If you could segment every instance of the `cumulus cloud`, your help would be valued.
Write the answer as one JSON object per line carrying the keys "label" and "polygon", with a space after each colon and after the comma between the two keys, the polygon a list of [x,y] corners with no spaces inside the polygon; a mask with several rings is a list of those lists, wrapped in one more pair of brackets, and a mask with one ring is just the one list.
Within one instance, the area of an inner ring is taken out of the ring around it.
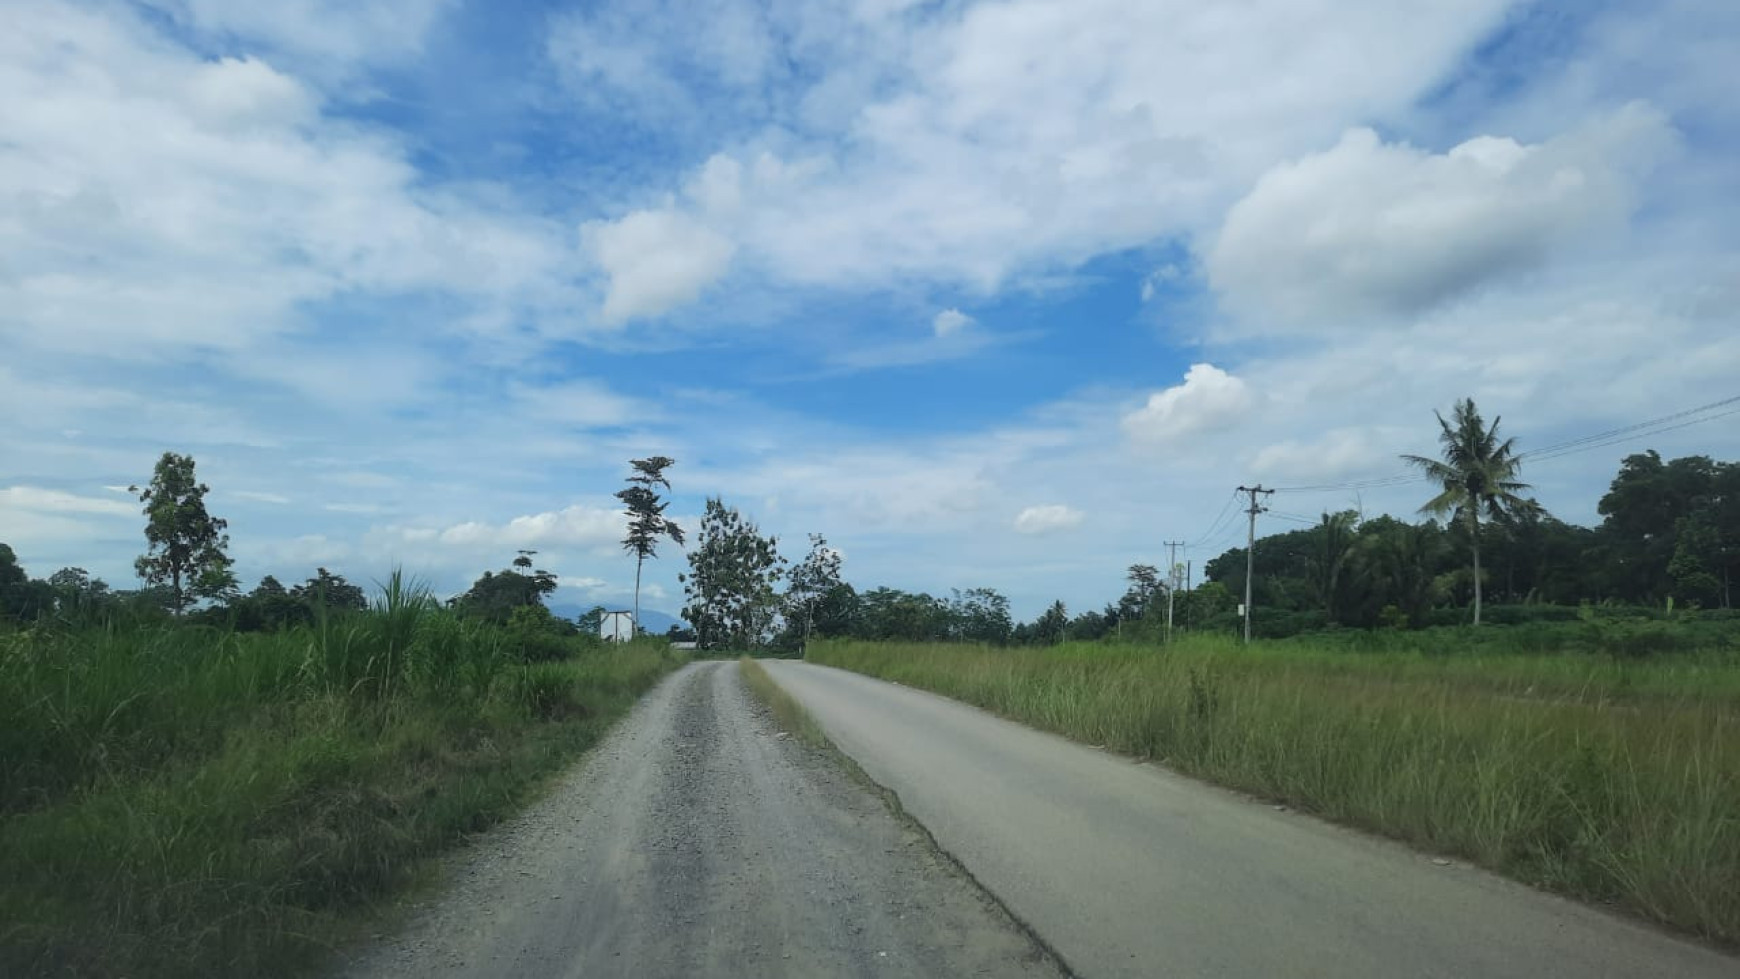
{"label": "cumulus cloud", "polygon": [[1509,138],[1481,135],[1438,155],[1403,143],[1385,143],[1370,129],[1349,130],[1334,148],[1274,167],[1230,211],[1205,260],[1210,283],[1233,307],[1261,324],[1303,323],[1315,326],[1338,317],[1406,316],[1500,278],[1537,268],[1556,252],[1621,224],[1633,208],[1635,183],[1674,136],[1664,116],[1635,104],[1612,116],[1543,143],[1526,145]]}
{"label": "cumulus cloud", "polygon": [[1150,395],[1145,405],[1124,416],[1122,423],[1127,434],[1136,441],[1151,444],[1165,444],[1196,434],[1224,429],[1242,420],[1255,407],[1256,399],[1243,380],[1208,363],[1198,363],[1189,368],[1182,383]]}
{"label": "cumulus cloud", "polygon": [[656,316],[697,299],[704,289],[724,276],[736,248],[732,241],[686,214],[672,209],[636,211],[614,222],[590,222],[582,230],[583,240],[593,258],[609,279],[602,314],[607,321],[618,323],[635,318]]}
{"label": "cumulus cloud", "polygon": [[1028,506],[1018,514],[1013,523],[1013,529],[1020,534],[1037,535],[1078,528],[1082,523],[1085,516],[1081,511],[1062,504]]}
{"label": "cumulus cloud", "polygon": [[[577,92],[644,92],[654,102],[718,106],[710,176],[710,189],[743,205],[724,233],[781,281],[807,285],[856,286],[935,281],[990,292],[1015,275],[1073,268],[1097,255],[1205,227],[1273,161],[1320,145],[1324,132],[1412,104],[1502,16],[1504,0],[1428,5],[1260,0],[1235,18],[1187,0],[1041,0],[873,11],[864,4],[765,5],[725,0],[705,7],[742,11],[727,19],[758,26],[713,37],[692,24],[691,9],[609,2],[580,19],[551,55],[572,74]],[[748,85],[724,105],[717,105],[718,82]],[[1287,78],[1286,85],[1250,85],[1251,77]]]}
{"label": "cumulus cloud", "polygon": [[975,320],[957,309],[951,308],[939,312],[934,318],[932,323],[934,335],[939,338],[946,338],[961,332],[974,324]]}
{"label": "cumulus cloud", "polygon": [[192,346],[234,351],[303,326],[300,313],[313,305],[357,294],[435,292],[468,309],[518,310],[563,302],[573,256],[556,225],[500,206],[507,198],[481,187],[447,188],[423,182],[402,144],[384,132],[328,117],[325,99],[314,86],[256,57],[205,58],[164,38],[125,7],[26,3],[0,38],[0,177],[0,267],[0,337],[59,352],[162,355]]}

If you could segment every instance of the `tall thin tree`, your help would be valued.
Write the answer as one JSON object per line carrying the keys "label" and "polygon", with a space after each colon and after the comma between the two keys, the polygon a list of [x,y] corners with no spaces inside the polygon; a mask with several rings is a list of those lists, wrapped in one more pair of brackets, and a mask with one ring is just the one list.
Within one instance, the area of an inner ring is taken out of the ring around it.
{"label": "tall thin tree", "polygon": [[1525,511],[1537,509],[1538,504],[1520,494],[1532,487],[1518,479],[1522,461],[1514,451],[1515,438],[1499,439],[1499,416],[1487,427],[1473,401],[1465,398],[1456,403],[1450,420],[1435,412],[1440,425],[1441,459],[1405,454],[1402,459],[1440,487],[1440,492],[1420,508],[1420,513],[1459,521],[1469,534],[1473,567],[1473,623],[1481,624],[1482,589],[1480,555],[1481,520],[1483,513],[1490,522],[1504,522]]}
{"label": "tall thin tree", "polygon": [[668,538],[681,547],[685,538],[682,527],[663,516],[669,504],[658,496],[657,488],[672,489],[663,472],[676,461],[663,455],[630,461],[632,471],[627,480],[628,486],[614,495],[623,502],[629,520],[628,529],[622,542],[625,549],[637,557],[634,599],[634,629],[640,629],[639,602],[642,568],[645,560],[656,557],[657,544],[663,538]]}

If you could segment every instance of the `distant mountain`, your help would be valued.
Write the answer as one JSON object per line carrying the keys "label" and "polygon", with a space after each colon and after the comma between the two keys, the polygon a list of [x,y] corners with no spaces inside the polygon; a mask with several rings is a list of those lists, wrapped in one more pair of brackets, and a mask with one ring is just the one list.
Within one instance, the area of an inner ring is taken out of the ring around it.
{"label": "distant mountain", "polygon": [[[645,608],[641,610],[641,627],[647,634],[664,635],[673,624],[687,628],[688,624],[676,616],[659,610]],[[593,604],[567,603],[553,603],[548,607],[555,616],[572,621],[577,619],[592,608]]]}

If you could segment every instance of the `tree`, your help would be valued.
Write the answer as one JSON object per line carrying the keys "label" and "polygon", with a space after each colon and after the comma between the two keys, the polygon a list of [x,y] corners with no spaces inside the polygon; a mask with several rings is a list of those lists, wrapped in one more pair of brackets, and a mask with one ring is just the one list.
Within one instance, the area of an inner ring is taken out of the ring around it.
{"label": "tree", "polygon": [[8,618],[21,622],[32,621],[54,608],[55,590],[49,583],[30,579],[10,546],[0,542],[0,619]]}
{"label": "tree", "polygon": [[544,597],[554,592],[558,586],[557,576],[547,570],[530,570],[532,552],[519,552],[509,568],[498,572],[485,571],[465,594],[454,600],[453,604],[464,614],[504,625],[509,623],[516,609],[532,606],[543,607]]}
{"label": "tree", "polygon": [[807,649],[807,643],[813,631],[816,604],[833,589],[841,584],[840,574],[842,558],[839,552],[829,547],[825,538],[819,534],[810,534],[811,549],[804,559],[791,569],[788,575],[784,614],[788,621],[801,623],[800,648]]}
{"label": "tree", "polygon": [[861,622],[862,604],[855,588],[849,583],[841,582],[828,589],[812,606],[813,626],[816,633],[825,636],[834,637],[856,635]]}
{"label": "tree", "polygon": [[1453,519],[1468,533],[1473,565],[1473,624],[1480,625],[1482,588],[1480,558],[1481,517],[1484,512],[1489,521],[1502,523],[1527,510],[1539,509],[1537,503],[1520,495],[1531,487],[1517,479],[1522,460],[1514,453],[1514,438],[1499,440],[1499,416],[1487,427],[1471,398],[1456,402],[1451,422],[1438,413],[1442,459],[1406,454],[1402,458],[1440,488],[1440,492],[1420,508],[1420,513]]}
{"label": "tree", "polygon": [[774,587],[782,574],[776,538],[761,536],[757,527],[734,508],[725,506],[718,498],[708,498],[697,545],[689,554],[690,572],[678,577],[684,583],[687,602],[682,615],[695,627],[699,649],[749,649],[763,644],[779,607]]}
{"label": "tree", "polygon": [[1318,547],[1308,560],[1309,580],[1318,603],[1323,610],[1328,623],[1341,623],[1343,587],[1343,574],[1354,551],[1358,516],[1353,510],[1334,514],[1323,513],[1317,529]]}
{"label": "tree", "polygon": [[1069,620],[1066,605],[1059,599],[1045,611],[1033,625],[1035,641],[1046,644],[1057,644],[1065,639]]}
{"label": "tree", "polygon": [[84,568],[68,567],[54,572],[46,581],[55,593],[55,603],[60,614],[68,618],[89,616],[97,612],[111,600],[109,586],[104,580],[93,578]]}
{"label": "tree", "polygon": [[956,591],[950,604],[953,637],[964,641],[994,644],[1003,644],[1009,641],[1013,626],[1008,599],[992,588],[975,588],[962,592]]}
{"label": "tree", "polygon": [[676,461],[662,455],[631,461],[632,472],[628,479],[629,486],[614,495],[623,502],[629,520],[628,529],[622,542],[624,549],[634,554],[637,558],[634,599],[634,628],[639,631],[639,597],[642,567],[645,560],[656,557],[657,542],[666,537],[681,547],[686,536],[680,526],[663,515],[669,504],[659,498],[656,487],[671,488],[663,472]]}
{"label": "tree", "polygon": [[595,638],[601,635],[603,619],[608,610],[603,605],[594,605],[591,609],[581,614],[576,620],[579,631]]}
{"label": "tree", "polygon": [[1375,596],[1376,607],[1368,612],[1368,624],[1388,623],[1419,628],[1425,626],[1439,588],[1436,571],[1447,548],[1446,536],[1433,521],[1414,526],[1386,516],[1363,524],[1357,555],[1357,563],[1366,581],[1368,592]]}
{"label": "tree", "polygon": [[1139,563],[1129,566],[1126,577],[1131,585],[1119,603],[1119,620],[1140,620],[1145,616],[1154,598],[1160,594],[1163,588],[1157,567]]}
{"label": "tree", "polygon": [[[317,569],[317,575],[290,590],[289,597],[311,609],[319,605],[335,611],[362,611],[368,608],[367,597],[362,587],[349,583],[342,575],[334,574],[323,567]],[[260,587],[265,587],[267,581],[263,580]]]}
{"label": "tree", "polygon": [[194,458],[166,451],[157,463],[151,483],[142,490],[135,485],[128,488],[140,498],[147,521],[145,533],[149,549],[134,562],[137,574],[149,585],[168,586],[172,608],[179,615],[197,599],[233,597],[237,581],[230,569],[232,562],[225,552],[229,544],[226,521],[208,514],[204,501],[210,487],[196,481]]}

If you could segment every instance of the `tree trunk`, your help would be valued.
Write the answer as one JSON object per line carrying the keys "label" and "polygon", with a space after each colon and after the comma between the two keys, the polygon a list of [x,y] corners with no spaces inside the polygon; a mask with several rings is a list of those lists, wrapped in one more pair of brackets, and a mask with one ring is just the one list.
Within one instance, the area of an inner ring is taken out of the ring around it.
{"label": "tree trunk", "polygon": [[634,599],[634,608],[633,619],[631,623],[631,639],[636,638],[639,632],[639,596],[642,566],[644,559],[643,555],[637,554],[637,560]]}
{"label": "tree trunk", "polygon": [[1472,546],[1474,583],[1473,624],[1478,627],[1481,623],[1482,595],[1479,537],[1477,528]]}

